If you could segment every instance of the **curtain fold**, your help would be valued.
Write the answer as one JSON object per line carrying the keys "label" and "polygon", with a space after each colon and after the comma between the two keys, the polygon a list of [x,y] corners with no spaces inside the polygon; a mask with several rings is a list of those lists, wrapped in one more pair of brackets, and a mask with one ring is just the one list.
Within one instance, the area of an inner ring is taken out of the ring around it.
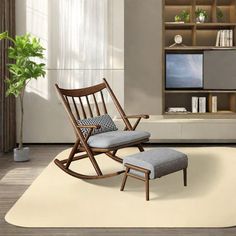
{"label": "curtain fold", "polygon": [[[8,60],[7,55],[7,49],[11,43],[5,40],[0,42],[0,53],[1,51],[0,60],[0,152],[7,152],[12,150],[16,145],[16,113],[15,98],[11,96],[6,98],[5,94],[6,90],[5,78],[10,76],[7,67]],[[0,17],[1,19],[0,32],[8,31],[10,36],[15,36],[15,0],[0,0]]]}

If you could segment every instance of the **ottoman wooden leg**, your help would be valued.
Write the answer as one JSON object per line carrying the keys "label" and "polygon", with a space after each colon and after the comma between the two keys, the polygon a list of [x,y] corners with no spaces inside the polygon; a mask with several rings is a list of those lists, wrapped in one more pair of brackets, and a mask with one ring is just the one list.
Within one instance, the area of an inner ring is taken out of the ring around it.
{"label": "ottoman wooden leg", "polygon": [[122,185],[121,186],[120,191],[123,191],[125,186],[128,175],[128,173],[130,168],[126,167],[126,170],[122,181]]}
{"label": "ottoman wooden leg", "polygon": [[146,196],[146,201],[149,201],[149,173],[145,173],[145,182]]}
{"label": "ottoman wooden leg", "polygon": [[187,168],[183,169],[183,174],[184,186],[187,186]]}
{"label": "ottoman wooden leg", "polygon": [[[125,165],[126,169],[122,182],[121,186],[120,191],[123,191],[126,183],[127,177],[129,176],[131,177],[142,181],[145,182],[146,198],[147,201],[149,201],[149,184],[150,174],[150,170],[147,170],[147,169],[132,165],[126,163]],[[140,176],[132,173],[130,173],[130,168],[131,170],[140,171],[142,173],[143,173],[144,176]]]}

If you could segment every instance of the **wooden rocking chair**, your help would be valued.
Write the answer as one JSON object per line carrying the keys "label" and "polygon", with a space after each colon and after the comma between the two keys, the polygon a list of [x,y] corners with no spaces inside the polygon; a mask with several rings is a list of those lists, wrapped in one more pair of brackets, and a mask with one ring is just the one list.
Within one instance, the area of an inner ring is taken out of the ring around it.
{"label": "wooden rocking chair", "polygon": [[[118,150],[127,147],[136,146],[141,152],[144,151],[141,143],[148,141],[150,136],[149,132],[139,131],[134,131],[142,118],[149,119],[149,115],[141,115],[127,116],[118,101],[115,95],[106,80],[103,78],[103,83],[90,87],[79,89],[69,90],[60,88],[56,83],[56,88],[63,102],[63,104],[68,114],[76,135],[76,141],[67,159],[62,160],[54,159],[55,164],[68,174],[81,179],[94,179],[110,177],[123,173],[123,170],[113,173],[107,174],[103,174],[95,158],[95,156],[103,153],[114,160],[118,162],[122,163],[122,159],[116,155]],[[94,102],[94,107],[96,111],[96,116],[100,116],[104,114],[108,114],[103,92],[106,88],[125,125],[124,131],[114,131],[104,133],[102,138],[98,134],[92,135],[93,130],[101,128],[99,125],[79,125],[77,120],[85,119],[89,117],[94,117],[92,106],[90,103],[91,98]],[[84,158],[89,158],[96,172],[96,175],[85,175],[74,171],[69,168],[72,161],[78,161]],[[113,143],[112,145],[96,146],[96,137],[98,139],[106,138],[107,133],[110,135],[107,139],[111,140],[111,135],[115,134],[113,141],[117,139],[123,141],[121,142]],[[96,96],[100,96],[102,103],[102,110],[99,106]],[[86,137],[81,130],[87,128],[89,131]],[[129,120],[130,119],[137,119],[136,123],[132,126]],[[92,137],[95,141],[95,145],[90,145],[89,142]]]}

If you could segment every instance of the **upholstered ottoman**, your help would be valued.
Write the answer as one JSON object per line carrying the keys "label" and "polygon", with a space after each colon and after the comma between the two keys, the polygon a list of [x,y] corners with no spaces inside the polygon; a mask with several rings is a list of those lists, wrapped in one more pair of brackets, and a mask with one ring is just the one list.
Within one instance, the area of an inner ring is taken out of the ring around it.
{"label": "upholstered ottoman", "polygon": [[133,155],[127,156],[123,159],[123,163],[126,168],[125,174],[122,183],[120,191],[123,191],[125,186],[126,181],[128,176],[141,180],[145,182],[146,190],[146,200],[149,200],[149,179],[156,179],[168,174],[183,170],[184,186],[187,186],[187,172],[188,160],[187,155],[181,152],[172,149],[164,148],[159,148],[147,151],[138,153]]}

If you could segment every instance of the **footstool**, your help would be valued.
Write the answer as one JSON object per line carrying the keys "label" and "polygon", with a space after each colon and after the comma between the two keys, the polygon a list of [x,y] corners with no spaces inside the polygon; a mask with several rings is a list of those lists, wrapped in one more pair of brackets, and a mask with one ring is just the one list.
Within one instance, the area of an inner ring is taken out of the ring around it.
{"label": "footstool", "polygon": [[133,155],[127,156],[123,159],[123,163],[126,168],[120,191],[123,191],[126,183],[127,177],[129,176],[145,182],[146,194],[146,200],[149,201],[149,179],[154,179],[159,178],[168,174],[183,170],[184,186],[187,186],[187,173],[188,159],[187,155],[181,152],[172,149],[166,148],[159,148],[147,151],[138,153]]}

